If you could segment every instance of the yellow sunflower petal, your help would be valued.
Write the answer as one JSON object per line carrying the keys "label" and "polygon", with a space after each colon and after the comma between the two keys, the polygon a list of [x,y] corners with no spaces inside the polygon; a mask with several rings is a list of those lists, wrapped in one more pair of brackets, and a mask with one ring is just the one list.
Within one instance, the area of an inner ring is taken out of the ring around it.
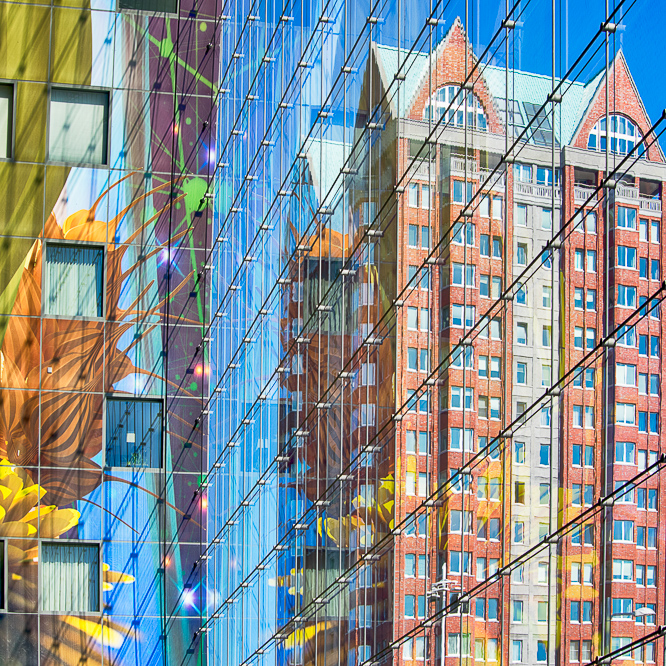
{"label": "yellow sunflower petal", "polygon": [[10,506],[7,510],[7,520],[20,520],[33,508],[38,504],[40,497],[44,493],[42,492],[40,496],[40,491],[44,491],[39,486],[35,485],[22,489],[15,494],[13,498]]}
{"label": "yellow sunflower petal", "polygon": [[7,522],[0,524],[0,536],[5,537],[13,537],[24,538],[36,535],[37,531],[35,527],[29,524],[15,521],[16,522]]}
{"label": "yellow sunflower petal", "polygon": [[43,538],[54,538],[59,536],[78,524],[81,513],[73,509],[60,509],[48,514],[40,523],[40,536]]}
{"label": "yellow sunflower petal", "polygon": [[123,634],[106,625],[102,625],[99,621],[95,622],[78,617],[66,616],[62,619],[69,625],[95,640],[98,644],[114,648],[118,648],[122,646],[124,638]]}
{"label": "yellow sunflower petal", "polygon": [[130,584],[135,582],[135,577],[128,574],[108,570],[104,572],[104,581],[106,582],[113,583]]}

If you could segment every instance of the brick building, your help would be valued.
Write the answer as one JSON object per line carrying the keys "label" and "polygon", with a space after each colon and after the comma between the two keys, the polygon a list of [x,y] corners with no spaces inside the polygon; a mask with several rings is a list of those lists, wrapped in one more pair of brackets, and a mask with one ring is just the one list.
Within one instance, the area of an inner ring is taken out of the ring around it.
{"label": "brick building", "polygon": [[[395,265],[395,322],[387,336],[395,346],[396,413],[394,420],[396,486],[391,583],[394,608],[393,638],[401,645],[400,664],[441,656],[440,624],[425,621],[442,605],[432,587],[445,576],[448,590],[466,599],[446,615],[444,653],[450,665],[465,656],[493,663],[584,662],[641,637],[664,618],[658,587],[658,548],[665,527],[659,519],[660,483],[654,473],[612,503],[597,503],[659,458],[661,324],[657,306],[641,319],[637,308],[661,288],[661,190],[666,171],[660,146],[653,142],[606,183],[606,72],[602,71],[588,81],[562,81],[553,102],[551,77],[477,63],[458,20],[432,53],[399,54],[396,48],[374,44],[364,79],[360,116],[377,137],[371,167],[378,174],[371,188],[378,212],[365,230],[382,229],[376,263]],[[614,170],[651,127],[621,51],[609,66],[608,106],[611,131],[608,168]],[[635,661],[662,661],[652,642],[633,651]],[[626,334],[600,345],[628,315],[634,315]],[[585,511],[578,527],[566,526]],[[377,310],[377,331],[385,318]]]}

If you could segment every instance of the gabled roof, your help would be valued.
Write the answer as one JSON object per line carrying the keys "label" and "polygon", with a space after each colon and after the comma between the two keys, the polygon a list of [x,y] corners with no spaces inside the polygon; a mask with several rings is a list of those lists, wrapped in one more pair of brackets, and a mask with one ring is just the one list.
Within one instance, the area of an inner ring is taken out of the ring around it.
{"label": "gabled roof", "polygon": [[[577,81],[565,80],[560,88],[562,99],[555,116],[554,130],[556,140],[562,145],[568,145],[573,137],[574,133],[598,86],[600,79],[604,76],[602,72],[586,83]],[[520,105],[523,118],[527,121],[530,116],[526,113],[525,102],[533,104],[539,107],[545,102],[552,90],[552,80],[550,75],[543,75],[509,69],[508,97],[516,100]],[[483,76],[494,99],[506,99],[506,68],[487,65],[483,67]]]}
{"label": "gabled roof", "polygon": [[[581,121],[604,77],[604,69],[587,82],[571,80],[565,80],[561,86],[562,102],[557,108],[554,131],[556,140],[562,145],[570,144]],[[408,53],[403,48],[400,57],[402,65],[401,70],[405,77],[401,92],[399,113],[401,117],[407,117],[422,85],[426,83],[431,61],[433,68],[438,57],[444,48],[455,26],[463,27],[458,17],[445,36],[440,42],[432,55],[421,52]],[[509,98],[518,101],[525,123],[532,115],[526,110],[525,103],[540,107],[546,100],[552,89],[552,81],[551,76],[509,69]],[[483,78],[494,100],[506,99],[505,68],[480,63],[479,67]],[[398,48],[391,46],[374,44],[380,71],[385,78],[385,86],[390,85],[398,71]],[[396,111],[394,95],[392,110]]]}
{"label": "gabled roof", "polygon": [[[405,117],[421,85],[421,81],[428,69],[429,58],[427,53],[417,52],[407,52],[401,48],[400,60],[402,65],[401,70],[406,77],[401,89],[400,100],[400,117]],[[376,44],[375,48],[378,55],[379,63],[383,69],[386,76],[386,86],[390,85],[398,71],[398,49],[395,47]],[[393,101],[395,106],[395,98]]]}

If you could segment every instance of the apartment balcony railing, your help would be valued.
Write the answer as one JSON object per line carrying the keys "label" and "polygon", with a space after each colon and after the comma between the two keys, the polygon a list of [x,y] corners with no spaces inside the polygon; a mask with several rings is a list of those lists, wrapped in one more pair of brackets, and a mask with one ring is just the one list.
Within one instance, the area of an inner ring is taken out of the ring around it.
{"label": "apartment balcony railing", "polygon": [[[453,156],[451,158],[450,167],[452,172],[456,172],[464,174],[466,167],[468,174],[476,174],[478,171],[478,165],[476,160],[469,159],[465,160],[465,158]],[[467,162],[467,165],[464,163]]]}
{"label": "apartment balcony railing", "polygon": [[[478,178],[481,183],[490,177],[492,170],[483,168],[480,168],[476,160],[469,159],[465,162],[465,158],[453,156],[450,159],[450,169],[453,174],[464,177],[466,172],[468,178],[476,180]],[[492,177],[487,187],[488,189],[503,190],[505,186],[505,173],[497,171]]]}
{"label": "apartment balcony railing", "polygon": [[488,169],[479,169],[480,182],[483,183],[490,177],[489,185],[489,189],[494,190],[504,190],[505,186],[505,173],[497,171],[494,175],[491,176],[492,170]]}
{"label": "apartment balcony railing", "polygon": [[616,199],[621,199],[628,203],[635,205],[638,204],[641,211],[649,213],[661,213],[662,207],[660,199],[647,196],[641,195],[638,187],[628,185],[618,184],[615,189]]}
{"label": "apartment balcony railing", "polygon": [[[520,181],[515,181],[514,186],[514,193],[517,194],[552,200],[553,194],[553,186],[532,183]],[[555,200],[559,200],[561,195],[561,189],[559,186],[555,186],[554,191]]]}
{"label": "apartment balcony railing", "polygon": [[639,196],[639,200],[640,206],[641,211],[659,213],[661,213],[662,209],[662,204],[661,200],[643,196]]}
{"label": "apartment balcony railing", "polygon": [[[595,190],[595,188],[587,186],[579,185],[574,184],[574,203],[583,203],[588,200]],[[593,202],[593,200],[590,201]]]}
{"label": "apartment balcony railing", "polygon": [[617,198],[620,198],[634,200],[639,200],[639,191],[637,187],[633,186],[617,184],[615,190]]}

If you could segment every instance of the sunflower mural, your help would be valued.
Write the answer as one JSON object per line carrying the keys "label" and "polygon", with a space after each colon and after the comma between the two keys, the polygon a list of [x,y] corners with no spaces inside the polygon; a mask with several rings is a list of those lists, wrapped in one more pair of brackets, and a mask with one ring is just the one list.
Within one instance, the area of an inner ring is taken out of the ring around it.
{"label": "sunflower mural", "polygon": [[[71,214],[60,226],[52,213],[48,220],[43,239],[35,241],[23,266],[16,299],[6,330],[0,353],[0,454],[12,463],[29,469],[42,465],[40,483],[50,503],[61,505],[82,498],[100,485],[103,476],[101,467],[92,460],[102,451],[102,418],[103,394],[112,390],[115,384],[132,375],[144,375],[160,379],[154,372],[135,366],[129,355],[139,342],[157,327],[165,300],[143,308],[141,304],[153,283],[144,286],[141,293],[125,307],[121,306],[124,285],[142,265],[164,249],[160,244],[127,268],[123,268],[123,260],[133,241],[163,213],[164,208],[147,220],[123,243],[116,242],[117,225],[139,202],[167,186],[163,185],[145,193],[107,223],[96,218],[97,207],[110,190],[105,191],[90,209]],[[106,319],[117,324],[70,319],[42,318],[40,331],[42,268],[45,242],[51,239],[62,241],[82,241],[103,243],[107,246]],[[123,348],[121,341],[133,329],[135,333],[132,342]],[[191,273],[171,293],[172,298],[189,281]],[[171,237],[171,245],[185,235],[184,231]],[[77,469],[76,474],[63,474],[62,468]]]}
{"label": "sunflower mural", "polygon": [[[10,573],[8,583],[8,605],[17,610],[30,610],[38,596],[36,571],[39,559],[38,536],[44,539],[57,539],[66,535],[79,523],[80,513],[72,508],[63,508],[41,503],[48,491],[32,481],[26,471],[3,458],[0,462],[0,537],[6,539],[7,568]],[[119,648],[125,639],[133,633],[132,629],[107,618],[86,618],[70,615],[54,615],[45,618],[40,636],[41,646],[49,651],[46,663],[53,664],[72,665],[80,663],[81,655],[85,654],[91,664],[102,664],[103,649]],[[125,573],[112,571],[108,564],[103,564],[103,592],[111,592],[116,585],[134,584],[135,578]],[[31,635],[30,640],[37,640],[37,635]]]}
{"label": "sunflower mural", "polygon": [[[127,479],[105,473],[101,465],[103,416],[103,395],[128,377],[145,376],[157,382],[165,381],[159,374],[136,365],[131,358],[132,350],[163,321],[164,298],[145,305],[152,281],[142,286],[142,291],[128,302],[125,285],[141,267],[164,249],[158,244],[136,261],[126,261],[133,241],[182,197],[175,198],[140,225],[123,243],[117,241],[118,224],[143,200],[170,185],[164,184],[145,193],[107,222],[99,219],[97,209],[112,188],[105,190],[92,207],[70,215],[60,224],[53,213],[49,218],[42,238],[35,240],[19,272],[17,294],[0,349],[0,537],[7,540],[8,577],[7,604],[14,611],[34,612],[38,606],[37,570],[39,554],[37,538],[56,539],[66,535],[75,537],[81,514],[73,506],[86,498],[106,480],[128,484]],[[45,244],[52,240],[94,242],[106,245],[106,322],[65,319],[40,319],[42,304],[42,267]],[[24,640],[41,642],[42,663],[64,666],[78,664],[84,656],[89,664],[102,664],[104,654],[109,655],[137,636],[136,630],[105,615],[98,617],[44,615],[39,632],[31,631]],[[119,586],[135,583],[134,577],[102,564],[103,591],[111,593]],[[170,294],[173,298],[191,278],[189,272]],[[185,235],[185,231],[172,235],[171,247]],[[122,344],[128,333],[134,333],[130,344]]]}

